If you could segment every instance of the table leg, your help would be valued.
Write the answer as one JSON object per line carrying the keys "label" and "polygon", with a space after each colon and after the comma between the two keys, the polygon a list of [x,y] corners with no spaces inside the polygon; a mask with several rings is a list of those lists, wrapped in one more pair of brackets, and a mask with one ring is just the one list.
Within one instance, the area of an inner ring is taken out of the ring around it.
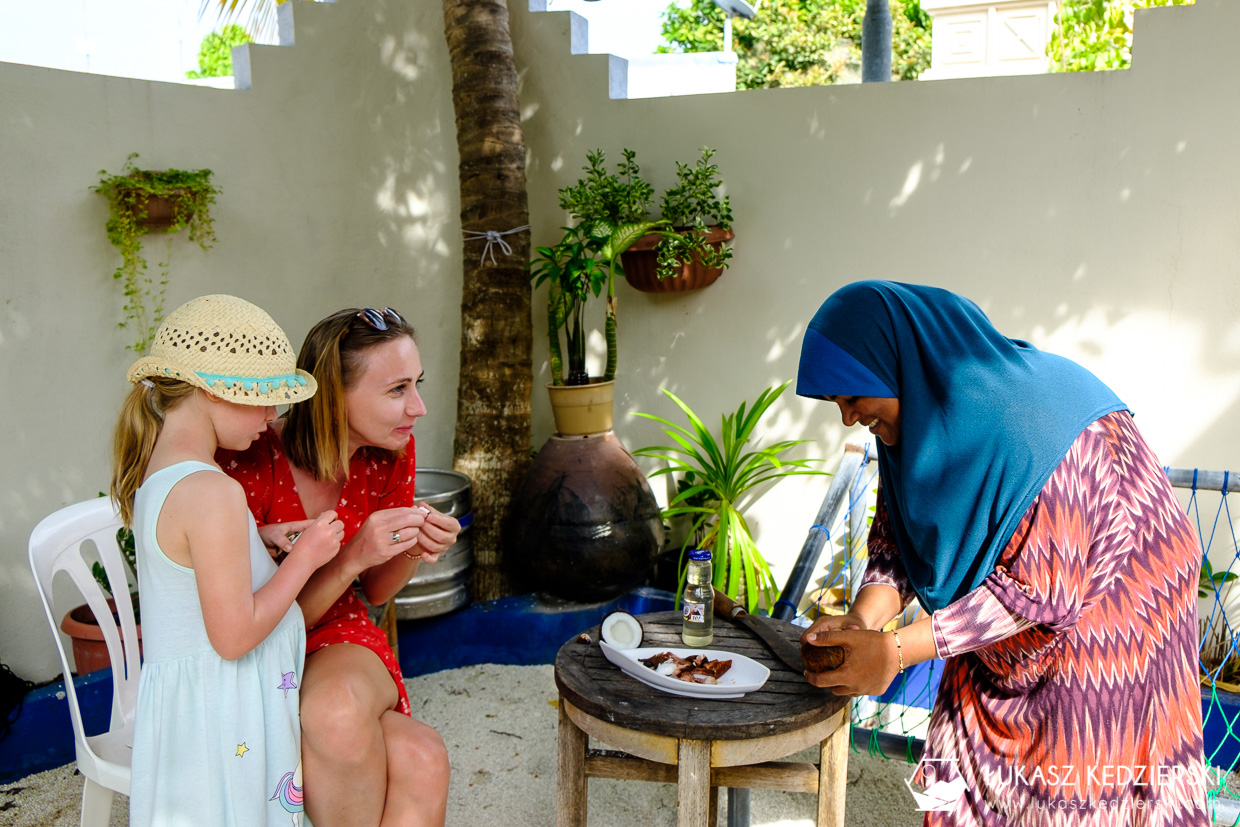
{"label": "table leg", "polygon": [[848,753],[851,741],[850,724],[846,717],[839,727],[820,744],[818,807],[817,822],[818,827],[845,827],[845,813]]}
{"label": "table leg", "polygon": [[707,824],[709,815],[710,779],[710,741],[680,739],[678,746],[678,808],[677,827],[703,827]]}
{"label": "table leg", "polygon": [[557,804],[557,827],[585,827],[587,819],[587,781],[585,773],[585,758],[588,736],[575,725],[568,716],[565,709],[566,700],[561,696],[559,700]]}

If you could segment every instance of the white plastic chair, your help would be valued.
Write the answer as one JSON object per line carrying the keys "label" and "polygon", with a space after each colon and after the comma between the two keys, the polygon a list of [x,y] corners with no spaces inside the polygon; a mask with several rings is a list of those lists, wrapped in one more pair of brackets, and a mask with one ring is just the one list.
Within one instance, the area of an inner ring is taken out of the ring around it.
{"label": "white plastic chair", "polygon": [[[83,546],[95,549],[112,585],[127,583],[127,568],[116,545],[116,531],[122,524],[112,500],[102,497],[63,508],[42,520],[32,532],[29,544],[29,559],[66,678],[65,685],[74,734],[78,768],[85,777],[80,824],[84,827],[105,827],[109,823],[114,792],[129,794],[131,757],[140,660],[136,626],[131,603],[123,589],[116,603],[119,627],[113,621],[107,593],[93,578],[90,565],[83,557]],[[110,657],[113,679],[113,693],[110,728],[104,733],[87,738],[70,670],[70,663],[59,630],[59,620],[70,607],[57,607],[53,596],[52,581],[57,573],[66,572],[100,623]]]}

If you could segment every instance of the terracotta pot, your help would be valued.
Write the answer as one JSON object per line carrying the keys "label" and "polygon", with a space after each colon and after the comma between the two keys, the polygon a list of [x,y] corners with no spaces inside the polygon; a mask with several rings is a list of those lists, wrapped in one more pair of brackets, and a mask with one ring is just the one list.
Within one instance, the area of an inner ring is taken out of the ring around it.
{"label": "terracotta pot", "polygon": [[[138,218],[139,225],[149,230],[166,230],[173,225],[175,216],[174,203],[172,199],[156,195],[150,195],[145,203],[146,209],[146,218]],[[193,216],[192,211],[185,216],[187,220]],[[140,213],[140,209],[136,207],[135,211]]]}
{"label": "terracotta pot", "polygon": [[[723,268],[707,268],[702,266],[696,257],[684,263],[678,275],[660,280],[657,276],[657,256],[654,249],[662,237],[653,232],[640,239],[620,256],[625,276],[631,286],[640,291],[661,293],[672,292],[683,292],[708,286],[716,281],[723,272]],[[713,228],[707,232],[707,243],[717,248],[734,238],[733,231]]]}
{"label": "terracotta pot", "polygon": [[512,501],[510,536],[513,552],[506,556],[514,576],[526,587],[577,602],[601,601],[616,596],[640,582],[650,569],[664,540],[661,512],[647,481],[613,431],[582,437],[553,436],[544,444]]}
{"label": "terracotta pot", "polygon": [[613,422],[614,380],[606,381],[592,377],[589,384],[575,386],[547,384],[557,433],[563,435],[579,435],[596,434],[611,430]]}
{"label": "terracotta pot", "polygon": [[[100,669],[110,668],[111,662],[103,634],[89,606],[84,604],[71,610],[64,616],[60,629],[71,638],[74,660],[78,675],[84,675]],[[141,656],[141,626],[138,624],[137,631],[139,642],[139,656]],[[107,602],[115,614],[115,602],[110,598]]]}

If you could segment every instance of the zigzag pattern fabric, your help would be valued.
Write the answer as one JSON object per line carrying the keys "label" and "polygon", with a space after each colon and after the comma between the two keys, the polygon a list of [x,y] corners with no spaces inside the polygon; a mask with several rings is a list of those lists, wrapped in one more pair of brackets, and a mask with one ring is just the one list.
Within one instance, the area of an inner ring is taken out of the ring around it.
{"label": "zigzag pattern fabric", "polygon": [[[927,813],[925,825],[1208,825],[1197,642],[1197,592],[1201,555],[1198,538],[1175,497],[1162,468],[1125,411],[1103,416],[1083,432],[1027,512],[984,585],[932,616],[937,646],[948,656],[930,725],[919,783],[963,781],[964,792],[948,810]],[[880,513],[870,536],[871,569],[865,582],[886,582],[912,597]]]}

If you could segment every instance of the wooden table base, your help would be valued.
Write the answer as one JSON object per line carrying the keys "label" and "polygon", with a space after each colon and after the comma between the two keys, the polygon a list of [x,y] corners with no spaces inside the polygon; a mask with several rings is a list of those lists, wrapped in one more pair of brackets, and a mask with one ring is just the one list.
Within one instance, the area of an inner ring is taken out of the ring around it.
{"label": "wooden table base", "polygon": [[[758,788],[817,794],[817,827],[843,827],[848,751],[850,736],[846,707],[818,724],[776,736],[738,740],[702,741],[642,733],[625,729],[586,714],[561,696],[559,703],[557,812],[557,827],[585,827],[587,819],[587,779],[593,777],[678,784],[678,827],[716,827],[719,788]],[[819,763],[771,761],[802,750],[818,742]],[[625,751],[588,750],[588,741],[591,737]]]}

